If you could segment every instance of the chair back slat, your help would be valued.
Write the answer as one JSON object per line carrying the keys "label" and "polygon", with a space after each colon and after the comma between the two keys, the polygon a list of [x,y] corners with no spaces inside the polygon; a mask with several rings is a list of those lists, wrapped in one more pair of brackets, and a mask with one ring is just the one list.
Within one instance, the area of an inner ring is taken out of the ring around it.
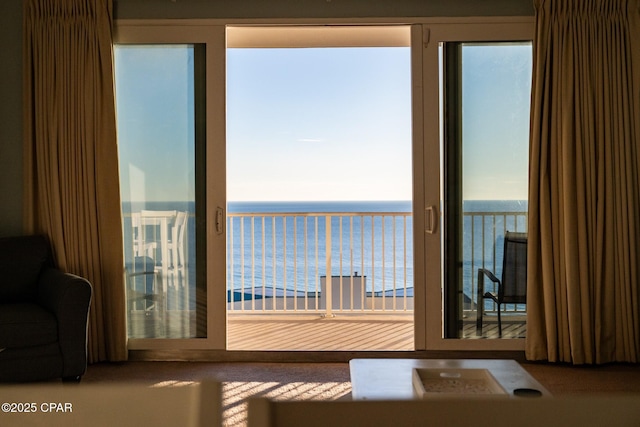
{"label": "chair back slat", "polygon": [[527,273],[527,234],[516,232],[506,232],[504,242],[503,271],[501,292],[502,302],[507,303],[526,303]]}

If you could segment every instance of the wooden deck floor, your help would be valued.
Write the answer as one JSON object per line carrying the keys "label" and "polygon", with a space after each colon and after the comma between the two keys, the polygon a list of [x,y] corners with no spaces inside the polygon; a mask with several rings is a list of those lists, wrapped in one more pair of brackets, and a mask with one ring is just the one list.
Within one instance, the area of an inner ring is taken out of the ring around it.
{"label": "wooden deck floor", "polygon": [[[414,351],[414,331],[412,315],[343,315],[332,318],[304,315],[228,315],[228,350],[337,351]],[[498,338],[498,324],[488,319],[483,328],[483,336],[476,336],[475,322],[465,322],[463,338],[473,339],[484,338]],[[526,326],[522,321],[505,321],[503,325],[503,338],[513,338],[524,337]]]}
{"label": "wooden deck floor", "polygon": [[377,317],[344,315],[331,318],[322,318],[318,316],[297,315],[293,316],[228,316],[228,350],[274,350],[297,351],[305,350],[326,351],[357,350],[413,350],[413,324],[410,317],[392,316]]}
{"label": "wooden deck floor", "polygon": [[[234,350],[280,351],[414,351],[414,327],[412,314],[340,314],[332,318],[324,318],[317,314],[257,314],[229,313],[227,323],[227,349]],[[171,311],[163,316],[153,312],[132,313],[129,318],[129,337],[134,338],[184,338],[193,337],[195,333],[195,312],[185,312]],[[486,315],[481,337],[476,335],[475,319],[465,319],[462,339],[483,339],[498,338],[498,327],[494,318]],[[524,338],[526,331],[526,320],[522,317],[503,320],[503,338]]]}

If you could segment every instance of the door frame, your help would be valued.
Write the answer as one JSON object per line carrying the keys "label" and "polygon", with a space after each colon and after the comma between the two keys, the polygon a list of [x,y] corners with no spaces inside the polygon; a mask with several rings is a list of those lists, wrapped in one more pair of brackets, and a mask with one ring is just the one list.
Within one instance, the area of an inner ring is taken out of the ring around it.
{"label": "door frame", "polygon": [[438,44],[442,42],[500,41],[534,39],[534,17],[519,17],[376,19],[286,19],[279,20],[271,19],[115,20],[114,42],[143,44],[166,43],[202,43],[206,45],[207,86],[206,90],[207,130],[206,156],[207,216],[207,337],[188,339],[129,339],[129,350],[226,350],[226,257],[218,254],[226,254],[226,230],[216,230],[216,212],[221,208],[226,215],[226,139],[225,94],[226,72],[225,56],[226,48],[226,31],[229,26],[348,25],[411,25],[413,169],[414,285],[414,309],[415,351],[428,350],[524,350],[524,340],[479,340],[443,338],[443,293],[442,180],[439,79],[433,77],[439,75]]}

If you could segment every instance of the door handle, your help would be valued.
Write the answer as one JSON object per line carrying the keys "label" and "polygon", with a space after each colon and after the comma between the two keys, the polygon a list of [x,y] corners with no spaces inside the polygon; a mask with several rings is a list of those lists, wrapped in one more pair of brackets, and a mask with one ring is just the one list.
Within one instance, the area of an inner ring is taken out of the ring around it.
{"label": "door handle", "polygon": [[437,228],[438,220],[438,214],[436,206],[432,205],[426,208],[426,216],[425,220],[426,224],[425,232],[431,234],[435,234]]}
{"label": "door handle", "polygon": [[224,233],[224,222],[225,224],[224,217],[224,209],[220,207],[219,206],[216,210],[216,218],[215,223],[216,227],[216,231],[219,235]]}

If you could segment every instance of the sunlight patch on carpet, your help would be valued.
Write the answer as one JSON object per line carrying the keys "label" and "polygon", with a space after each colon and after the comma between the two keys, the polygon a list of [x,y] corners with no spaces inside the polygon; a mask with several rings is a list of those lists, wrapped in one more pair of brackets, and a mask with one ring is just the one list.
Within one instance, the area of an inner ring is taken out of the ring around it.
{"label": "sunlight patch on carpet", "polygon": [[153,388],[164,387],[174,387],[189,386],[194,385],[199,383],[195,381],[184,381],[172,380],[168,380],[166,381],[162,381],[152,385],[151,387]]}
{"label": "sunlight patch on carpet", "polygon": [[351,382],[292,382],[288,383],[268,382],[223,382],[222,400],[223,420],[223,427],[242,427],[246,425],[247,419],[247,399],[254,397],[264,397],[273,400],[336,400],[349,397],[351,390]]}

